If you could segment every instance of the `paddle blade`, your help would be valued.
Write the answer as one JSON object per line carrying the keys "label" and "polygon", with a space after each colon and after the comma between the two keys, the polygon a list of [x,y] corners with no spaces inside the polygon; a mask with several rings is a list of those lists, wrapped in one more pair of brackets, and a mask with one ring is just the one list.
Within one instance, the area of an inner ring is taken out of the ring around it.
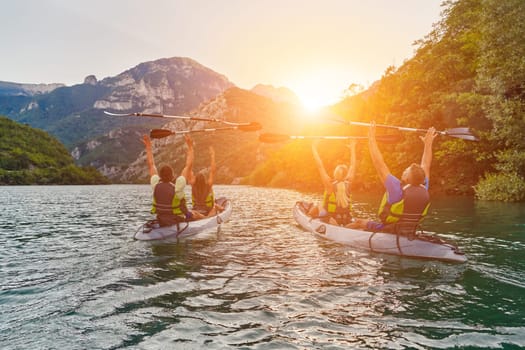
{"label": "paddle blade", "polygon": [[469,128],[465,127],[462,127],[458,128],[454,128],[445,130],[444,133],[445,135],[470,141],[479,141],[479,139],[474,135],[470,132]]}
{"label": "paddle blade", "polygon": [[252,122],[250,123],[245,125],[241,125],[237,126],[237,129],[243,131],[258,131],[262,129],[262,125],[260,123],[256,122]]}
{"label": "paddle blade", "polygon": [[165,129],[152,129],[150,132],[150,138],[155,139],[160,139],[171,135],[175,135],[175,132]]}
{"label": "paddle blade", "polygon": [[457,134],[459,135],[451,134],[446,134],[449,136],[456,138],[458,138],[469,141],[479,141],[479,140],[476,136],[471,134],[469,135],[463,134],[465,135]]}
{"label": "paddle blade", "polygon": [[264,133],[259,136],[259,141],[265,143],[276,143],[288,141],[291,139],[290,136],[281,134],[265,133]]}
{"label": "paddle blade", "polygon": [[136,114],[134,113],[114,113],[106,111],[104,111],[104,115],[105,114],[109,116],[121,117],[136,116]]}

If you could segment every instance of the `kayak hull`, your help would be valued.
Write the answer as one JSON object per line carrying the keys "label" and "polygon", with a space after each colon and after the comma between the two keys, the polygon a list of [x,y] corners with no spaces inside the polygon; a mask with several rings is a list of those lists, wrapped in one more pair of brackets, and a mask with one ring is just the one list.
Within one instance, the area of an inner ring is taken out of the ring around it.
{"label": "kayak hull", "polygon": [[232,214],[232,204],[230,200],[225,200],[223,204],[224,210],[217,215],[194,221],[186,222],[182,222],[177,225],[163,227],[159,227],[158,224],[154,224],[148,222],[140,226],[134,236],[134,239],[146,241],[170,239],[178,239],[195,235],[204,231],[215,229],[219,230],[222,223],[226,222]]}
{"label": "kayak hull", "polygon": [[328,224],[317,218],[313,219],[304,212],[304,207],[299,201],[293,208],[294,219],[304,229],[315,234],[320,237],[356,248],[374,252],[415,258],[432,259],[444,261],[462,263],[467,261],[466,255],[455,246],[440,239],[440,238],[426,234],[418,234],[412,237],[392,233],[374,232],[347,228],[340,226]]}

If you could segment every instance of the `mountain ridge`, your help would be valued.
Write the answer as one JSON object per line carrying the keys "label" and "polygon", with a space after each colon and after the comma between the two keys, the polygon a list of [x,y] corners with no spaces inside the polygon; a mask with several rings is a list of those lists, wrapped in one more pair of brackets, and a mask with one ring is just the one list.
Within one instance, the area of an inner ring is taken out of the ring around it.
{"label": "mountain ridge", "polygon": [[65,86],[65,84],[57,83],[39,83],[35,84],[29,83],[20,83],[4,81],[0,81],[0,95],[9,96],[31,96],[39,94],[48,93],[56,89],[57,88]]}

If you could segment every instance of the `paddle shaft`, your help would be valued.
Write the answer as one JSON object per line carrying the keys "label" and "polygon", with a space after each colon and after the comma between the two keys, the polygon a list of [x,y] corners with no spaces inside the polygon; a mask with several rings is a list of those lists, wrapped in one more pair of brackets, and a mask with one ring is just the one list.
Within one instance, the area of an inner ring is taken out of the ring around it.
{"label": "paddle shaft", "polygon": [[117,116],[121,117],[130,116],[146,117],[161,118],[177,119],[197,121],[214,122],[222,123],[224,124],[233,126],[238,125],[249,125],[249,123],[241,123],[229,122],[224,120],[213,118],[194,117],[190,116],[166,115],[162,114],[142,113],[113,113],[104,111],[105,114],[111,116]]}
{"label": "paddle shaft", "polygon": [[287,137],[290,139],[316,139],[337,140],[343,140],[362,139],[368,139],[368,137],[366,136],[314,136],[292,135]]}
{"label": "paddle shaft", "polygon": [[[332,136],[328,135],[318,136],[290,135],[280,134],[264,133],[259,136],[259,141],[266,143],[272,143],[285,142],[291,140],[301,140],[314,139],[337,140],[364,140],[369,138],[366,136]],[[379,135],[375,137],[378,141],[388,143],[394,143],[399,141],[402,139],[400,135]]]}
{"label": "paddle shaft", "polygon": [[[424,132],[428,131],[426,129],[422,129],[405,127],[395,126],[380,124],[375,124],[376,127],[386,128],[390,129],[394,129],[402,131]],[[344,122],[352,125],[365,126],[369,127],[373,124],[370,123],[363,122],[349,121]],[[442,134],[446,134],[446,132],[444,131],[435,131],[438,133]]]}
{"label": "paddle shaft", "polygon": [[[469,128],[465,127],[459,127],[440,131],[436,131],[438,134],[471,141],[480,141],[477,137],[470,132]],[[406,127],[396,126],[381,124],[375,124],[376,127],[391,129],[402,131],[408,131],[424,133],[427,132],[427,129],[412,128]],[[335,119],[330,120],[340,123],[347,124],[351,125],[364,126],[368,127],[372,125],[371,123],[352,121],[346,121]]]}
{"label": "paddle shaft", "polygon": [[251,123],[246,125],[228,126],[220,128],[209,128],[189,130],[173,131],[166,129],[152,129],[150,132],[150,137],[158,139],[166,137],[172,135],[181,134],[185,134],[203,132],[210,132],[226,130],[230,130],[253,131],[257,131],[261,129],[261,125],[258,123]]}

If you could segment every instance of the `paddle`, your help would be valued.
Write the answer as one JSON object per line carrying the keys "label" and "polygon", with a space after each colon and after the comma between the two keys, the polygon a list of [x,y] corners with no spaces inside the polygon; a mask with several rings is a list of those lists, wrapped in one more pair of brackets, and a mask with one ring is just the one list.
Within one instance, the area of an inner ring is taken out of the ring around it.
{"label": "paddle", "polygon": [[[468,127],[461,127],[457,128],[447,129],[443,131],[435,131],[439,134],[443,135],[462,139],[470,141],[480,141],[477,137],[471,133]],[[391,129],[395,129],[401,131],[426,132],[428,130],[424,129],[412,128],[380,124],[376,124],[376,127],[386,128]],[[372,125],[370,123],[351,121],[347,121],[336,119],[329,118],[329,120],[340,123],[349,125],[368,126]]]}
{"label": "paddle", "polygon": [[216,122],[232,126],[249,125],[253,123],[243,123],[229,122],[224,120],[213,118],[206,118],[198,117],[184,116],[168,115],[160,114],[138,113],[113,113],[105,111],[104,113],[109,116],[122,117],[134,116],[143,117],[166,118],[175,119],[190,120],[195,121]]}
{"label": "paddle", "polygon": [[201,132],[208,132],[228,130],[254,131],[262,130],[262,126],[257,122],[253,122],[246,125],[241,125],[233,126],[218,128],[210,128],[190,130],[174,131],[166,129],[152,129],[150,132],[150,137],[153,139],[158,139],[173,135],[182,134],[194,133]]}
{"label": "paddle", "polygon": [[[264,133],[259,136],[259,142],[269,143],[273,143],[284,142],[291,140],[298,139],[316,139],[339,140],[350,140],[354,139],[361,140],[368,139],[368,136],[294,136],[282,134]],[[394,143],[398,142],[402,140],[402,135],[377,135],[376,138],[377,141],[385,143]]]}

